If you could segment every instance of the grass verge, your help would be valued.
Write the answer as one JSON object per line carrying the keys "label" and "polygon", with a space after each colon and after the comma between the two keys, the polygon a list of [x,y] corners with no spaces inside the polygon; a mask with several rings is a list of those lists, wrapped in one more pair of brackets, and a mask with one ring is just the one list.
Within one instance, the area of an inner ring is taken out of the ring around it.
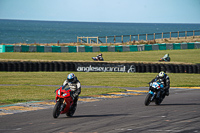
{"label": "grass verge", "polygon": [[[157,73],[131,73],[99,72],[73,72],[78,78],[80,80],[81,84],[81,85],[98,86],[114,86],[119,87],[117,86],[124,87],[141,87],[148,86],[147,82],[151,81],[154,77],[156,77]],[[62,85],[63,81],[67,78],[67,75],[72,72],[1,72],[0,73],[0,84],[7,84],[28,85]],[[179,87],[188,86],[200,86],[200,74],[177,73],[176,73],[167,73],[170,78],[171,82],[171,86]]]}
{"label": "grass verge", "polygon": [[[24,85],[20,85],[18,86],[0,86],[0,105],[7,104],[11,104],[21,102],[35,101],[48,100],[52,100],[55,98],[55,94],[54,92],[56,88],[57,87],[41,86],[32,86]],[[82,88],[82,92],[81,92],[80,96],[88,96],[104,94],[114,92],[118,92],[125,91],[124,89],[112,88]]]}
{"label": "grass verge", "polygon": [[[158,64],[158,60],[162,57],[168,52],[171,58],[171,63],[179,62],[184,63],[200,63],[200,49],[187,49],[185,50],[170,50],[150,51],[130,52],[102,52],[104,60],[107,61],[118,61],[116,62],[125,61],[129,61],[134,62],[132,61],[141,62],[157,62]],[[3,61],[12,60],[22,60],[34,61],[32,60],[41,61],[61,61],[59,60],[66,61],[94,61],[90,58],[95,56],[101,52],[89,52],[69,53],[24,53],[14,52],[10,53],[8,52],[6,53],[0,53],[0,60],[5,60]]]}
{"label": "grass verge", "polygon": [[[31,101],[44,100],[51,100],[55,98],[54,90],[59,87],[43,86],[35,86],[38,85],[61,85],[66,78],[69,72],[0,72],[0,78],[1,84],[13,84],[16,86],[0,86],[0,104],[9,104],[19,102]],[[91,86],[104,86],[127,87],[143,87],[148,86],[148,82],[152,80],[158,73],[125,73],[103,72],[93,72],[89,73],[85,72],[73,72],[78,78],[83,86],[86,85]],[[176,87],[195,87],[200,86],[200,74],[193,74],[171,73],[167,73],[171,81],[171,86]],[[86,88],[82,87],[82,92],[80,96],[88,96],[102,94],[124,91],[123,89],[113,88]]]}

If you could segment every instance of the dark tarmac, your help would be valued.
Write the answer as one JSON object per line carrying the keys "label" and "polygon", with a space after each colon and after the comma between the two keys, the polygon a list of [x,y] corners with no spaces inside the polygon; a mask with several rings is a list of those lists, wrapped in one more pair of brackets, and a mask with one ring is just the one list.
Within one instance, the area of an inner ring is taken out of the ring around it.
{"label": "dark tarmac", "polygon": [[[144,101],[147,93],[143,93],[140,95],[136,95],[126,96],[119,98],[106,98],[102,100],[91,102],[78,103],[78,107],[73,117],[70,118],[63,114],[58,117],[60,118],[54,119],[52,115],[53,105],[46,109],[17,113],[12,114],[8,115],[4,115],[0,116],[0,133],[68,133],[128,133],[126,132],[135,133],[200,133],[200,89],[174,88],[170,88],[170,96],[165,98],[161,105],[155,105],[155,103],[151,103],[148,107],[144,105]],[[145,88],[139,88],[139,90],[148,90]]]}

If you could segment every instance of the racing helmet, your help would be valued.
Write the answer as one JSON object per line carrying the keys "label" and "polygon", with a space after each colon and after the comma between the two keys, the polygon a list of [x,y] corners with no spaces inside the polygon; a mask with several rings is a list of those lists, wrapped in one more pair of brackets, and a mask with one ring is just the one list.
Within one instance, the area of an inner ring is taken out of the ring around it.
{"label": "racing helmet", "polygon": [[73,82],[75,77],[76,76],[72,73],[70,73],[67,77],[67,81],[69,82]]}
{"label": "racing helmet", "polygon": [[101,52],[99,55],[100,56],[102,56]]}
{"label": "racing helmet", "polygon": [[163,78],[165,74],[164,71],[162,71],[159,73],[159,77],[162,78]]}

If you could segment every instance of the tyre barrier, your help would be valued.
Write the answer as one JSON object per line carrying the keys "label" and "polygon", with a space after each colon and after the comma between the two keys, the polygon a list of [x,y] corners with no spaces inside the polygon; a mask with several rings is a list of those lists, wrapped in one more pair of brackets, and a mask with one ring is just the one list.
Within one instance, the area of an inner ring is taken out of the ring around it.
{"label": "tyre barrier", "polygon": [[151,66],[151,71],[152,73],[156,73],[156,67],[153,63]]}
{"label": "tyre barrier", "polygon": [[168,73],[200,73],[200,64],[191,65],[175,64],[159,64],[129,63],[118,63],[98,62],[59,62],[55,61],[51,62],[34,62],[26,61],[22,62],[18,61],[10,61],[6,62],[0,62],[0,71],[4,71],[15,72],[19,71],[20,72],[30,72],[45,71],[49,72],[60,71],[71,71],[90,72],[88,71],[95,72],[137,72],[142,73],[146,72],[155,73],[159,73],[160,71],[164,71]]}

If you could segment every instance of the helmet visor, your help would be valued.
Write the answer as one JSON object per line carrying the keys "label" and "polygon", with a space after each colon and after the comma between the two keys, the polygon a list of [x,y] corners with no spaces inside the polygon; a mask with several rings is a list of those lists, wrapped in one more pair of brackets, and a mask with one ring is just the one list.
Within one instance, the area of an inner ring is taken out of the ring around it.
{"label": "helmet visor", "polygon": [[68,82],[73,82],[74,78],[70,78],[72,79],[68,79]]}

